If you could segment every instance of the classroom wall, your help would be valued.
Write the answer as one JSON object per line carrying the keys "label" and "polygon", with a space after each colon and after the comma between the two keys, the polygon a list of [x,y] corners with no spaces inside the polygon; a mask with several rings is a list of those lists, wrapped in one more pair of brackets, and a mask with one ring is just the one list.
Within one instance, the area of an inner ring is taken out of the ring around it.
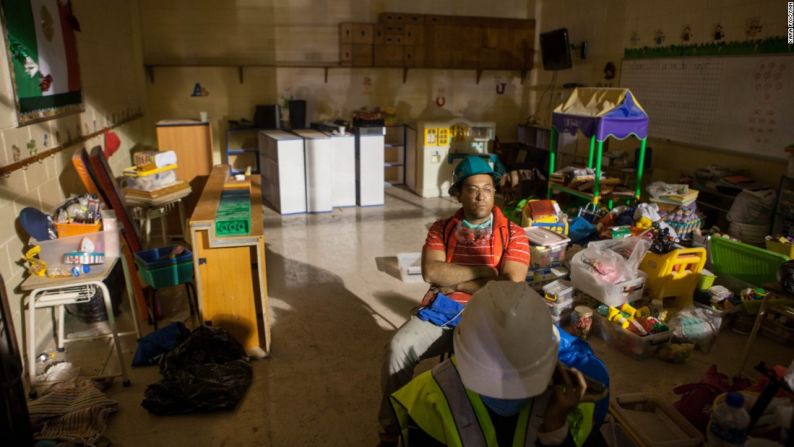
{"label": "classroom wall", "polygon": [[[548,91],[540,103],[537,118],[547,124],[550,119],[551,101],[557,105],[571,92],[558,87],[569,82],[591,85],[619,86],[620,65],[624,48],[656,46],[653,40],[658,29],[666,36],[663,45],[682,44],[681,34],[685,26],[690,26],[693,36],[691,43],[712,42],[713,31],[717,24],[722,25],[726,41],[748,39],[745,30],[749,21],[755,18],[762,27],[755,38],[785,35],[785,3],[773,0],[731,0],[696,2],[681,0],[662,2],[612,0],[596,3],[583,0],[537,1],[532,5],[540,32],[567,26],[572,44],[578,45],[584,40],[588,40],[590,51],[586,61],[574,54],[574,69],[559,72],[555,83],[557,89],[549,89],[552,83],[552,73],[541,70],[534,72],[533,84],[536,91]],[[654,148],[653,178],[668,181],[677,181],[682,173],[691,173],[697,167],[715,164],[743,170],[760,180],[775,186],[785,170],[785,162],[761,159],[748,155],[726,153],[717,149],[651,139],[648,144]],[[634,139],[623,142],[611,143],[611,150],[628,150],[631,154],[638,144]],[[586,156],[587,144],[580,138],[577,144],[569,145],[566,150],[579,156]],[[618,69],[616,79],[604,80],[603,69],[607,61],[612,61]],[[631,40],[635,31],[639,39]],[[651,115],[650,127],[652,133],[653,119]]]}
{"label": "classroom wall", "polygon": [[[35,139],[39,153],[58,145],[56,134],[65,142],[67,132],[74,136],[94,132],[94,123],[100,129],[113,119],[113,114],[121,115],[131,110],[145,110],[145,98],[138,10],[136,2],[119,2],[110,7],[99,1],[79,0],[73,2],[73,10],[80,23],[82,31],[76,34],[84,107],[84,112],[17,128],[17,122],[5,43],[0,47],[0,165],[4,166],[13,163],[13,145],[22,148],[22,158],[28,156],[26,143]],[[34,207],[49,212],[71,194],[83,193],[84,189],[70,163],[70,158],[75,150],[84,146],[89,149],[104,142],[101,136],[77,145],[0,179],[0,272],[4,278],[19,342],[22,346],[23,316],[22,296],[18,287],[25,275],[25,269],[19,261],[28,237],[16,221],[21,208]],[[144,120],[140,119],[114,129],[121,139],[121,147],[110,159],[110,164],[115,173],[130,165],[129,151],[136,143],[145,139],[146,130]],[[41,344],[45,336],[51,333],[49,310],[39,310],[38,321],[47,321],[37,328],[37,344]],[[46,133],[48,144],[43,145]]]}
{"label": "classroom wall", "polygon": [[[215,140],[215,160],[220,161],[218,150],[227,119],[253,118],[254,105],[273,103],[290,96],[308,100],[308,121],[350,116],[351,112],[362,107],[390,106],[395,108],[399,118],[410,121],[463,116],[472,120],[496,121],[499,139],[515,141],[516,125],[526,119],[527,90],[522,86],[517,72],[485,72],[477,85],[475,70],[445,70],[411,69],[404,84],[402,69],[332,68],[328,73],[328,82],[324,83],[324,71],[319,68],[244,68],[244,82],[240,84],[237,68],[201,68],[180,67],[154,69],[154,82],[147,84],[152,124],[160,119],[174,117],[198,117],[200,111],[207,111],[212,121]],[[338,61],[338,26],[342,21],[376,22],[379,12],[385,11],[526,18],[532,16],[527,0],[502,0],[496,5],[478,0],[408,1],[323,0],[280,2],[272,1],[223,3],[210,0],[160,2],[153,0],[143,0],[141,4],[142,22],[145,32],[143,36],[144,60],[151,64],[232,63],[317,63]],[[196,98],[190,96],[197,81],[210,95]],[[496,95],[497,78],[509,84],[504,95]],[[446,96],[446,105],[441,109],[434,104],[436,95]]]}

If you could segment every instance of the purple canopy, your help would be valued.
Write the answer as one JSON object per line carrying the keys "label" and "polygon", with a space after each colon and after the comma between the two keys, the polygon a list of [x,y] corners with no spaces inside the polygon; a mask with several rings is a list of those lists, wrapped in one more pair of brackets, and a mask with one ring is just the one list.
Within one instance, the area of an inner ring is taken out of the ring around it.
{"label": "purple canopy", "polygon": [[643,108],[628,89],[620,88],[577,88],[566,102],[555,109],[552,116],[552,127],[560,133],[566,132],[575,135],[577,131],[581,131],[588,138],[594,135],[598,141],[604,141],[610,136],[619,139],[624,139],[632,134],[641,139],[646,138],[648,133],[648,117]]}

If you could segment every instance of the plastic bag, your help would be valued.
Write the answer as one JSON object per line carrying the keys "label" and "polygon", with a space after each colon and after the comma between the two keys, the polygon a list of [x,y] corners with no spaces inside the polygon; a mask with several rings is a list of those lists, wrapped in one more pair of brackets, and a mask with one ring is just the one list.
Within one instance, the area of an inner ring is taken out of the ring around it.
{"label": "plastic bag", "polygon": [[148,412],[156,414],[176,414],[213,411],[233,408],[242,397],[252,381],[252,370],[243,347],[222,328],[202,326],[197,329],[178,347],[164,356],[160,364],[160,371],[164,378],[161,382],[147,387],[142,405]]}
{"label": "plastic bag", "polygon": [[648,241],[634,237],[615,240],[602,241],[590,243],[587,248],[575,254],[571,260],[571,278],[573,286],[579,290],[610,306],[617,306],[641,298],[645,280],[645,274],[637,269],[650,244]]}
{"label": "plastic bag", "polygon": [[571,222],[569,226],[569,237],[573,243],[586,243],[596,232],[596,226],[581,217],[576,217]]}
{"label": "plastic bag", "polygon": [[634,213],[634,219],[638,220],[644,217],[649,219],[652,222],[656,222],[662,219],[659,213],[659,206],[655,203],[651,204],[647,203],[640,203],[637,207]]}
{"label": "plastic bag", "polygon": [[574,255],[571,261],[571,271],[572,277],[581,275],[591,278],[595,283],[614,284],[625,281],[634,277],[634,271],[628,267],[626,260],[618,253],[598,243],[590,243],[588,247]]}
{"label": "plastic bag", "polygon": [[174,322],[160,329],[143,337],[138,342],[138,346],[132,363],[132,367],[153,365],[158,364],[161,358],[167,353],[174,349],[190,335],[189,329],[181,322]]}
{"label": "plastic bag", "polygon": [[608,249],[622,256],[626,262],[625,266],[628,270],[628,278],[635,277],[640,264],[645,255],[650,248],[651,242],[646,239],[638,237],[628,237],[626,238],[591,242],[587,248],[593,247],[596,249]]}
{"label": "plastic bag", "polygon": [[695,344],[696,348],[705,353],[709,353],[719,332],[722,322],[722,317],[719,313],[715,312],[710,309],[700,308],[692,308],[680,312],[672,319],[670,324],[673,328],[673,333],[676,338],[691,342]]}
{"label": "plastic bag", "polygon": [[417,317],[422,320],[430,322],[442,328],[453,328],[457,326],[460,320],[464,305],[457,302],[440,292],[438,292],[435,297],[430,306],[421,308],[417,313]]}
{"label": "plastic bag", "polygon": [[776,194],[774,190],[751,191],[747,190],[743,190],[734,200],[728,213],[727,218],[729,222],[733,222],[746,224],[761,225],[770,223],[773,209],[775,204]]}

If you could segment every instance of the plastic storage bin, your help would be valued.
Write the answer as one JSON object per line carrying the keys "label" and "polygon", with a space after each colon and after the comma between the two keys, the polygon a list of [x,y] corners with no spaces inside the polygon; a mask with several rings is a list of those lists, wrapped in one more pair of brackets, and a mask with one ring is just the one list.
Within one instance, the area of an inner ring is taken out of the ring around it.
{"label": "plastic storage bin", "polygon": [[55,223],[58,236],[60,238],[98,232],[102,226],[101,222],[97,222],[92,224],[78,223]]}
{"label": "plastic storage bin", "polygon": [[544,228],[535,227],[531,227],[524,230],[530,242],[531,262],[530,269],[541,269],[560,266],[565,257],[566,248],[570,240],[558,233]]}
{"label": "plastic storage bin", "polygon": [[604,284],[596,283],[589,275],[576,274],[576,270],[573,270],[571,276],[572,283],[575,289],[579,290],[599,301],[609,306],[619,307],[623,304],[632,302],[642,298],[646,280],[646,276],[644,272],[638,270],[638,277],[633,279],[613,284]]}
{"label": "plastic storage bin", "polygon": [[769,306],[767,313],[766,318],[762,323],[760,330],[763,335],[772,339],[782,344],[790,346],[794,343],[794,307],[780,304]]}
{"label": "plastic storage bin", "polygon": [[164,287],[179,285],[192,280],[194,275],[192,255],[191,251],[186,249],[181,255],[174,257],[169,257],[174,247],[169,246],[140,251],[135,254],[135,262],[139,269],[139,273],[142,281],[148,286],[158,289]]}
{"label": "plastic storage bin", "polygon": [[417,252],[411,253],[397,253],[399,271],[400,271],[401,280],[404,282],[423,282],[421,262],[421,253]]}
{"label": "plastic storage bin", "polygon": [[644,359],[653,356],[662,346],[670,341],[673,335],[672,331],[644,336],[640,336],[624,329],[619,325],[611,322],[601,315],[596,312],[594,316],[595,333],[603,340],[616,348],[622,352],[636,359]]}
{"label": "plastic storage bin", "polygon": [[789,259],[787,256],[771,252],[761,248],[719,237],[712,237],[709,241],[709,252],[711,259],[711,270],[718,276],[730,276],[747,282],[755,286],[762,287],[765,283],[777,282],[777,273],[780,265]]}
{"label": "plastic storage bin", "polygon": [[781,254],[790,258],[794,258],[794,245],[786,243],[782,243],[778,241],[774,240],[765,240],[766,249],[773,252]]}
{"label": "plastic storage bin", "polygon": [[553,321],[557,324],[566,324],[574,305],[573,292],[573,288],[569,281],[560,280],[556,280],[542,287],[546,304],[549,308]]}
{"label": "plastic storage bin", "polygon": [[115,258],[119,256],[119,234],[117,230],[115,231],[103,231],[43,241],[35,241],[35,244],[41,246],[41,252],[38,257],[46,263],[50,272],[55,268],[60,268],[64,273],[68,273],[71,269],[72,265],[64,264],[64,254],[68,252],[79,251],[80,246],[83,239],[87,238],[94,244],[95,252],[104,253],[106,259],[111,258]]}
{"label": "plastic storage bin", "polygon": [[703,435],[671,405],[658,396],[642,393],[619,395],[611,401],[609,411],[636,445],[643,447],[692,447],[701,445],[703,441]]}
{"label": "plastic storage bin", "polygon": [[138,171],[134,167],[123,170],[126,178],[128,188],[133,189],[147,191],[154,191],[172,185],[177,181],[176,172],[177,165],[173,164],[159,168],[146,171]]}

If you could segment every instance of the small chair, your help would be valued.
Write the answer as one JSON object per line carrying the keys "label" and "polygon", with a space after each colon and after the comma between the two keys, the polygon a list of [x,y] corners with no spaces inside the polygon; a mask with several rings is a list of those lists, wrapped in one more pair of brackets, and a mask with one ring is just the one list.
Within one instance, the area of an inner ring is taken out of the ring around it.
{"label": "small chair", "polygon": [[[120,343],[119,337],[109,290],[103,282],[110,273],[119,258],[108,258],[99,272],[72,278],[51,278],[32,276],[28,277],[19,287],[24,291],[29,292],[27,328],[27,369],[29,377],[30,389],[29,397],[35,398],[37,394],[33,387],[36,375],[36,343],[36,309],[56,307],[58,311],[56,344],[58,351],[63,352],[66,340],[64,324],[65,318],[65,305],[88,302],[98,289],[102,292],[104,304],[112,334],[74,338],[69,342],[84,339],[94,339],[112,336],[120,368],[124,386],[129,386],[130,382]],[[140,330],[135,313],[135,304],[132,295],[128,289],[128,294],[136,330],[134,333],[140,338]],[[125,274],[129,273],[125,265]]]}

